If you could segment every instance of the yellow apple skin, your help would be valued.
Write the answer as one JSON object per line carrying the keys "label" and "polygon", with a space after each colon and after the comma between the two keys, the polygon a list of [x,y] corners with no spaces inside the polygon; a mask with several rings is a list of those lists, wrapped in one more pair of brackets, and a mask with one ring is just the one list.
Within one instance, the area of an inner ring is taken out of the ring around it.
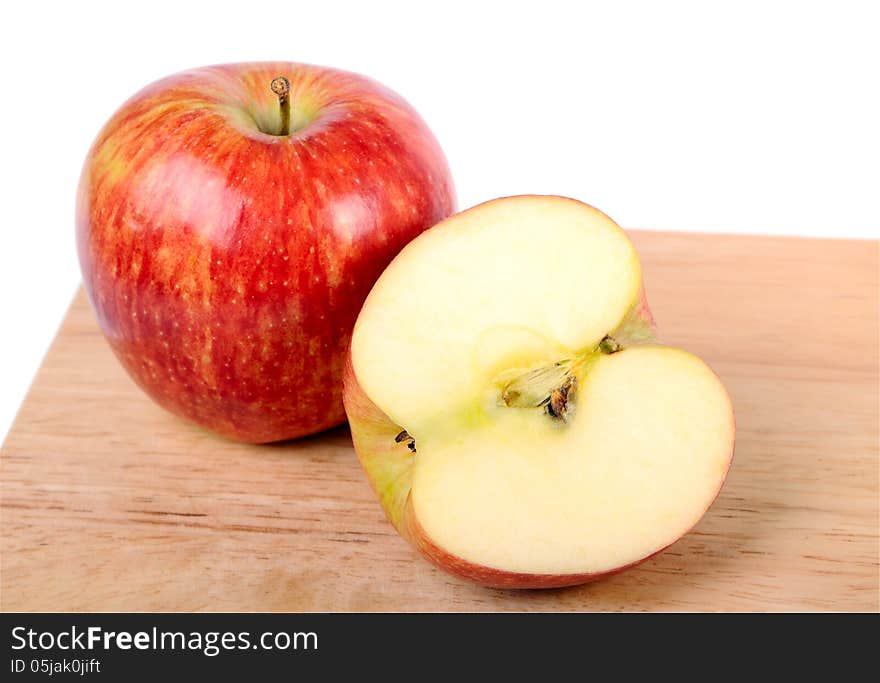
{"label": "yellow apple skin", "polygon": [[[356,452],[387,517],[404,538],[432,563],[451,574],[488,587],[507,589],[528,589],[572,586],[590,582],[628,569],[665,550],[667,545],[630,564],[597,573],[539,574],[510,572],[502,569],[474,564],[439,547],[426,533],[416,517],[411,500],[412,468],[417,456],[403,444],[394,441],[403,428],[392,421],[364,392],[356,376],[349,350],[344,376],[343,398]],[[657,343],[654,324],[643,286],[638,298],[629,313],[612,335],[623,347]],[[718,491],[724,483],[722,478]]]}

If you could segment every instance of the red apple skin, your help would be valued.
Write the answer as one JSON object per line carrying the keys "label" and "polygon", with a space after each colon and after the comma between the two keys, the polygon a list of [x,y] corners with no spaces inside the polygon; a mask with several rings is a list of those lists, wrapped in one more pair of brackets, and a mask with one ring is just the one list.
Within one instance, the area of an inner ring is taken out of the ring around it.
{"label": "red apple skin", "polygon": [[[638,565],[662,552],[672,544],[663,547],[631,563],[602,572],[557,574],[535,574],[512,572],[472,563],[443,549],[428,536],[416,517],[410,496],[412,471],[415,456],[404,443],[395,443],[395,436],[402,430],[366,394],[359,383],[349,354],[344,375],[344,401],[356,452],[387,517],[403,538],[437,567],[458,577],[490,588],[507,589],[534,589],[567,587],[584,584],[616,574]],[[648,344],[656,342],[656,325],[648,305],[645,290],[642,286],[637,300],[612,336],[628,345]],[[715,496],[720,492],[724,479],[722,478]]]}
{"label": "red apple skin", "polygon": [[[78,252],[86,290],[102,330],[121,363],[144,391],[169,411],[241,442],[267,442],[304,436],[344,422],[341,379],[352,327],[369,289],[396,253],[419,233],[456,211],[455,193],[445,156],[424,122],[402,98],[370,79],[337,70],[292,63],[258,63],[214,66],[181,73],[148,86],[123,105],[100,132],[85,161],[77,198],[76,223]],[[277,117],[278,101],[268,84],[282,74],[291,82],[292,122],[311,116],[306,126],[286,137],[262,133],[255,122]]]}

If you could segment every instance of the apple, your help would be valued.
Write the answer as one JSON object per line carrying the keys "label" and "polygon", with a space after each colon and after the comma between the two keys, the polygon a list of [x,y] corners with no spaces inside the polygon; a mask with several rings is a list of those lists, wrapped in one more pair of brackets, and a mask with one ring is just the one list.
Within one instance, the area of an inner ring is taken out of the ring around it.
{"label": "apple", "polygon": [[524,196],[494,200],[455,215],[419,236],[399,253],[374,285],[357,320],[346,367],[344,399],[356,451],[390,521],[421,552],[444,570],[488,586],[508,588],[558,587],[583,583],[634,565],[672,544],[696,524],[719,492],[731,462],[734,443],[734,417],[730,399],[718,377],[697,356],[659,343],[645,297],[637,254],[626,234],[608,216],[585,204],[562,197]]}
{"label": "apple", "polygon": [[168,410],[223,435],[247,442],[268,442],[316,433],[344,421],[341,380],[352,327],[370,287],[396,253],[415,236],[455,211],[455,192],[445,157],[425,123],[402,98],[369,78],[333,69],[282,62],[222,65],[186,71],[148,86],[123,105],[100,132],[85,161],[78,192],[76,216],[78,249],[85,288],[103,332],[125,369],[149,395]]}

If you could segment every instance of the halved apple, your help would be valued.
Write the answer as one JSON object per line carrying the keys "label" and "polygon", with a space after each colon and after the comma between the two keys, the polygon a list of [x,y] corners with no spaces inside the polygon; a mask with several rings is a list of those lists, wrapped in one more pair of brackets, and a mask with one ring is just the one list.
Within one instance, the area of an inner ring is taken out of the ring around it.
{"label": "halved apple", "polygon": [[697,356],[659,344],[645,299],[638,258],[626,234],[608,217],[588,205],[562,197],[526,196],[493,200],[448,219],[416,238],[396,257],[373,287],[354,328],[343,395],[356,451],[391,523],[438,566],[484,585],[523,588],[574,585],[626,568],[664,549],[691,529],[715,499],[731,463],[735,423],[730,399],[718,378]]}

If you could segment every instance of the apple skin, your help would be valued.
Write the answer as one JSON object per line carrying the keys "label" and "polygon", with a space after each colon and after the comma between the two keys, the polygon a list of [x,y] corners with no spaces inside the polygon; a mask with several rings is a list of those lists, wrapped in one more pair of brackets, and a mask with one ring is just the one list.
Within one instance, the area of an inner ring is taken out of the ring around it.
{"label": "apple skin", "polygon": [[[649,559],[666,549],[668,545],[626,565],[595,573],[535,574],[512,572],[472,563],[441,548],[426,533],[416,517],[410,494],[415,455],[403,444],[395,443],[395,436],[402,430],[365,393],[357,379],[349,352],[344,375],[344,399],[355,450],[387,517],[401,536],[430,561],[441,569],[459,577],[490,588],[517,589],[557,588],[584,584],[621,572]],[[642,285],[638,298],[612,336],[626,346],[656,342],[656,326],[647,302],[645,290]]]}
{"label": "apple skin", "polygon": [[[109,345],[136,383],[160,405],[213,431],[243,442],[269,442],[312,434],[344,422],[341,379],[353,323],[372,285],[397,252],[418,234],[456,211],[455,192],[445,156],[423,120],[401,97],[366,77],[327,68],[282,62],[220,65],[187,71],[149,85],[122,106],[100,132],[85,161],[77,197],[76,224],[78,253],[86,291]],[[293,127],[303,126],[287,137],[263,133],[257,122],[269,131],[279,103],[268,84],[280,74],[289,79]]]}

